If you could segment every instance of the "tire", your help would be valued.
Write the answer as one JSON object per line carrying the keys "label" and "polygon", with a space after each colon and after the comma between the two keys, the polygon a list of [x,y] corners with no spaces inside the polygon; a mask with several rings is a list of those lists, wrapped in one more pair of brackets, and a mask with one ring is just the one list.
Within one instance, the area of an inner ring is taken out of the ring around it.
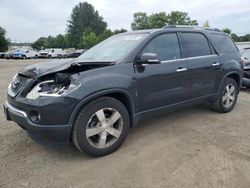
{"label": "tire", "polygon": [[[82,108],[77,117],[75,123],[73,127],[72,135],[72,139],[74,144],[78,150],[85,153],[90,156],[96,157],[100,157],[111,153],[117,150],[121,145],[124,141],[128,133],[130,125],[130,121],[128,112],[125,106],[119,101],[113,98],[109,97],[102,97],[92,101]],[[95,130],[95,134],[91,131]],[[112,124],[112,120],[115,122]]]}
{"label": "tire", "polygon": [[25,60],[26,58],[25,54],[22,58]]}
{"label": "tire", "polygon": [[[239,92],[239,88],[235,80],[231,78],[226,78],[223,82],[218,94],[217,99],[213,102],[211,104],[212,109],[216,111],[217,112],[223,113],[227,113],[232,111],[237,101],[238,96]],[[231,93],[232,94],[227,94],[227,92]],[[234,87],[234,92],[233,90]]]}
{"label": "tire", "polygon": [[52,59],[52,56],[51,55],[47,56],[50,58],[48,59]]}
{"label": "tire", "polygon": [[35,59],[39,58],[38,57],[38,55],[35,55]]}

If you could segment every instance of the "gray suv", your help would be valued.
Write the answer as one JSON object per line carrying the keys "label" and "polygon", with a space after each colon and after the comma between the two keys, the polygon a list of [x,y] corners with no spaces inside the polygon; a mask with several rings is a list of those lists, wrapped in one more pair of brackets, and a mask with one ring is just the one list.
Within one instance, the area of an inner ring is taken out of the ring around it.
{"label": "gray suv", "polygon": [[134,127],[141,120],[181,108],[206,102],[210,103],[213,109],[218,112],[225,113],[230,112],[236,104],[243,73],[241,55],[229,35],[217,30],[193,27],[185,27],[169,26],[161,29],[147,30],[129,32],[113,36],[90,49],[75,60],[63,60],[33,65],[19,71],[13,79],[8,88],[7,100],[3,107],[7,119],[15,122],[28,132],[30,136],[39,142],[61,145],[73,142],[80,151],[92,156],[102,156],[110,153],[118,149],[125,139],[130,127]]}

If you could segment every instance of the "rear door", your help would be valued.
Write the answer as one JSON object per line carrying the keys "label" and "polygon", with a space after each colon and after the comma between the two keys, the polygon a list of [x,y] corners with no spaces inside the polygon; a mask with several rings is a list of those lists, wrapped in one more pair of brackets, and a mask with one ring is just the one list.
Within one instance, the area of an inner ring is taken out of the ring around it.
{"label": "rear door", "polygon": [[182,32],[180,34],[182,54],[184,58],[186,58],[188,65],[188,76],[190,88],[190,99],[201,97],[210,94],[215,93],[217,89],[217,84],[219,80],[220,69],[221,65],[219,61],[218,55],[214,53],[214,51],[211,45],[208,41],[205,35],[201,33],[191,32]]}

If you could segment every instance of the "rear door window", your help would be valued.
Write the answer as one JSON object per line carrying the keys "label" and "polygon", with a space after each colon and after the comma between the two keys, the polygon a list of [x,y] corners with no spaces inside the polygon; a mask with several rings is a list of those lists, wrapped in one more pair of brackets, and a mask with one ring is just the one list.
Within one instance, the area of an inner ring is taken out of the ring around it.
{"label": "rear door window", "polygon": [[233,42],[231,38],[229,36],[222,34],[214,34],[210,35],[212,36],[212,41],[214,45],[215,48],[219,54],[223,54],[238,53],[238,50],[236,46]]}
{"label": "rear door window", "polygon": [[177,59],[181,58],[181,56],[178,38],[176,33],[168,33],[170,34],[165,34],[158,36],[148,43],[148,45],[143,49],[142,53],[153,53],[157,54],[160,61],[164,61]]}
{"label": "rear door window", "polygon": [[210,47],[206,38],[203,34],[197,33],[181,33],[181,42],[183,57],[187,58],[192,57],[203,56],[207,55],[211,55],[211,51]]}

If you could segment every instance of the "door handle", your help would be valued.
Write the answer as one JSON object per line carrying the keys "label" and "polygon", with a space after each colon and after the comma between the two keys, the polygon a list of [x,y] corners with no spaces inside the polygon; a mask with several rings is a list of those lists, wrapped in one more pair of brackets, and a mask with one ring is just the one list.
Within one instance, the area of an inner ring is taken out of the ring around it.
{"label": "door handle", "polygon": [[219,63],[214,62],[212,65],[213,66],[219,66],[221,64]]}
{"label": "door handle", "polygon": [[183,72],[187,71],[187,68],[179,68],[175,71],[178,72]]}

